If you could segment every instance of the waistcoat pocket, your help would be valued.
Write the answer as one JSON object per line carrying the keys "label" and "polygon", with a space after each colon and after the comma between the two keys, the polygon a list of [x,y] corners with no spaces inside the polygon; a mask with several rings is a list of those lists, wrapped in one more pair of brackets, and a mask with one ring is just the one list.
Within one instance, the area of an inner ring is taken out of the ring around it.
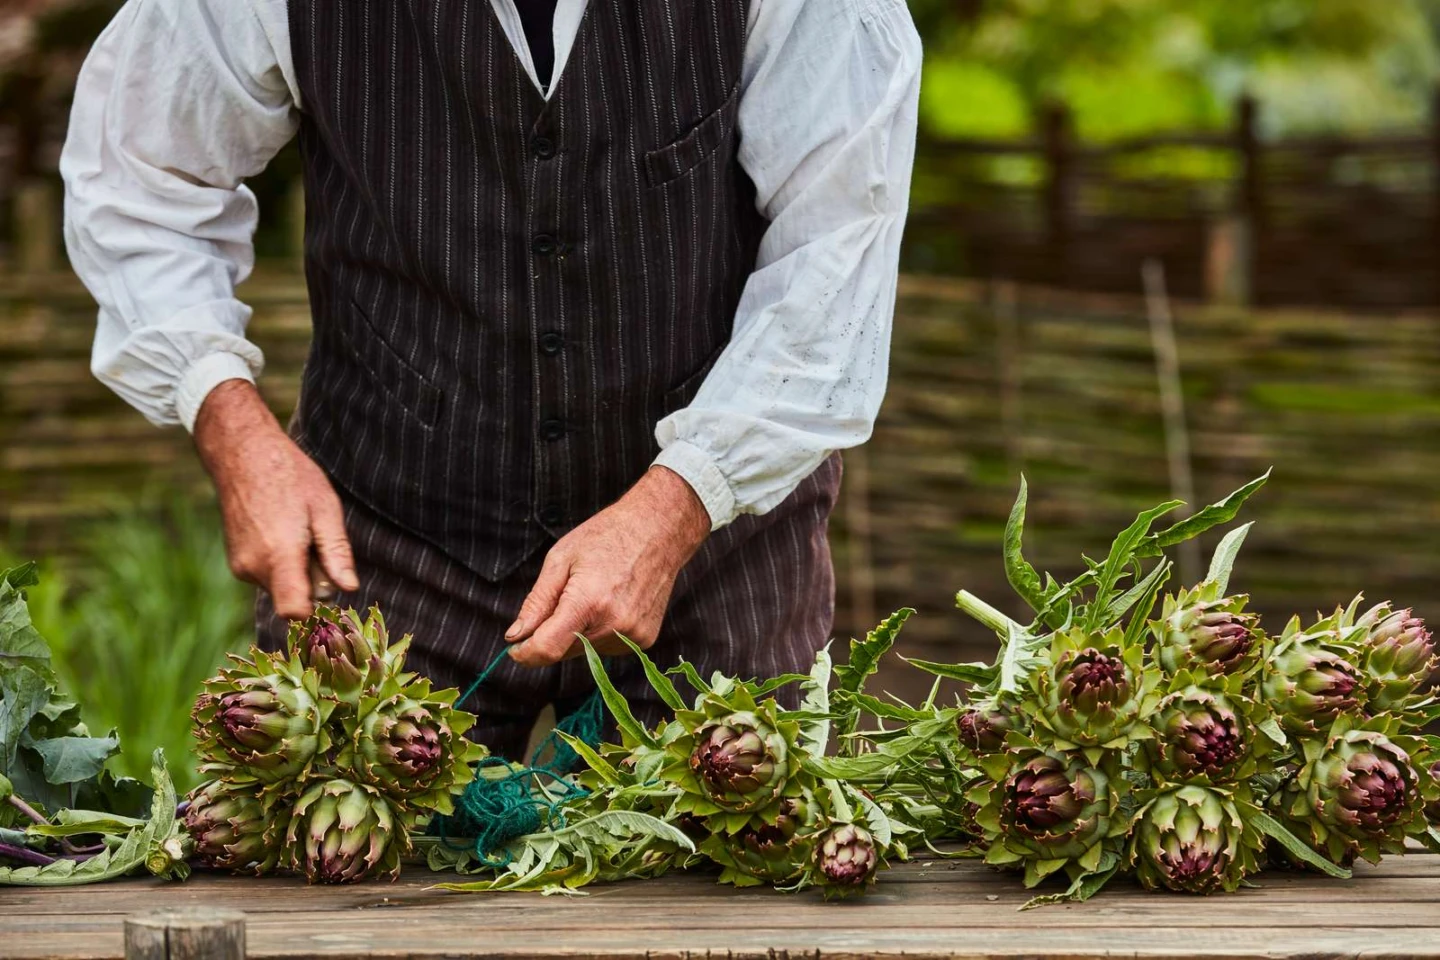
{"label": "waistcoat pocket", "polygon": [[392,401],[426,428],[434,428],[441,414],[444,394],[392,347],[379,332],[364,309],[351,298],[348,302],[356,319],[356,323],[342,322],[336,325],[348,352],[364,373]]}
{"label": "waistcoat pocket", "polygon": [[642,160],[647,182],[650,187],[658,187],[682,177],[699,166],[732,137],[736,127],[740,97],[738,84],[730,92],[724,104],[704,118],[679,139],[666,146],[647,152]]}

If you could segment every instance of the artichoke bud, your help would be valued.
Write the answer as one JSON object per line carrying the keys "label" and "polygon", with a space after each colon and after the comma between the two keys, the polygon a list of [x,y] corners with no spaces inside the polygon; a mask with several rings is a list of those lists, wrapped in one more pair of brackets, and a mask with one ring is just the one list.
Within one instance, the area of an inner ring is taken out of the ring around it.
{"label": "artichoke bud", "polygon": [[1032,755],[1017,766],[991,790],[976,819],[994,840],[987,854],[987,863],[1027,862],[1026,886],[1034,886],[1045,874],[1038,869],[1042,863],[1051,863],[1051,871],[1073,860],[1092,871],[1100,859],[1102,843],[1119,825],[1115,815],[1118,797],[1111,778],[1101,767],[1088,765],[1082,753],[1051,751]]}
{"label": "artichoke bud", "polygon": [[320,698],[313,676],[296,676],[285,661],[256,652],[254,660],[237,659],[238,668],[221,671],[219,675],[207,681],[192,710],[203,759],[234,762],[258,779],[273,783],[300,777],[320,752],[329,748],[329,738],[324,726],[336,704]]}
{"label": "artichoke bud", "polygon": [[841,823],[830,827],[820,837],[816,845],[815,860],[817,879],[827,894],[844,896],[862,890],[873,881],[880,862],[880,852],[871,833],[864,827],[851,823]]}
{"label": "artichoke bud", "polygon": [[262,873],[273,867],[276,860],[273,841],[278,835],[273,818],[261,796],[259,786],[254,784],[230,784],[220,780],[211,780],[195,789],[188,797],[183,818],[184,825],[194,842],[194,853],[204,863],[215,868]]}
{"label": "artichoke bud", "polygon": [[378,652],[362,627],[333,607],[321,606],[311,617],[292,626],[292,648],[304,666],[315,670],[322,683],[342,697],[353,697],[362,687],[367,676],[379,661]]}
{"label": "artichoke bud", "polygon": [[1315,735],[1342,714],[1357,712],[1366,697],[1361,672],[1337,641],[1339,636],[1332,631],[1301,633],[1289,631],[1271,654],[1262,686],[1265,699],[1276,711],[1285,729],[1301,735]]}
{"label": "artichoke bud", "polygon": [[1382,852],[1403,852],[1405,833],[1421,811],[1421,795],[1417,774],[1406,751],[1379,731],[1362,728],[1350,729],[1342,722],[1326,744],[1300,772],[1289,816],[1310,824],[1314,845],[1336,862],[1348,865],[1357,856],[1377,863]]}
{"label": "artichoke bud", "polygon": [[1143,668],[1141,647],[1125,643],[1123,632],[1114,630],[1100,637],[1079,631],[1055,634],[1048,664],[1035,672],[1030,682],[1039,704],[1035,714],[1036,722],[1054,733],[1053,744],[1062,750],[1074,747],[1123,747],[1131,738],[1142,739],[1148,734],[1139,719],[1152,706],[1158,673]]}
{"label": "artichoke bud", "polygon": [[315,782],[296,802],[286,837],[286,859],[288,868],[304,872],[310,882],[336,883],[357,881],[378,873],[398,874],[400,853],[408,843],[407,827],[396,814],[389,802],[374,789],[342,779]]}
{"label": "artichoke bud", "polygon": [[1258,836],[1248,832],[1237,806],[1227,794],[1204,786],[1188,785],[1164,791],[1153,798],[1139,810],[1131,833],[1130,859],[1138,878],[1147,888],[1206,894],[1221,890],[1234,891],[1246,875],[1257,868]]}
{"label": "artichoke bud", "polygon": [[1393,708],[1423,684],[1430,676],[1437,664],[1435,642],[1424,621],[1407,609],[1390,612],[1388,605],[1381,605],[1365,614],[1358,623],[1369,628],[1364,640],[1364,668],[1369,680],[1370,705],[1374,711],[1380,712]]}
{"label": "artichoke bud", "polygon": [[1163,670],[1172,675],[1186,668],[1206,673],[1234,673],[1250,665],[1256,644],[1258,617],[1243,610],[1249,598],[1245,596],[1212,598],[1213,588],[1203,586],[1177,599],[1168,599],[1161,624],[1154,631],[1157,637],[1156,658]]}
{"label": "artichoke bud", "polygon": [[972,706],[960,714],[957,720],[957,731],[960,742],[975,754],[982,756],[993,754],[1004,749],[1007,734],[1017,727],[1017,719],[1014,714],[994,706],[981,704]]}
{"label": "artichoke bud", "polygon": [[773,707],[768,704],[756,711],[737,711],[709,720],[696,731],[687,763],[708,800],[723,810],[738,813],[756,811],[768,806],[781,797],[790,778],[792,761],[786,735],[779,730],[773,718]]}
{"label": "artichoke bud", "polygon": [[1232,778],[1247,754],[1249,745],[1248,724],[1224,695],[1193,687],[1170,694],[1162,700],[1153,724],[1157,732],[1156,738],[1145,743],[1152,770],[1169,779],[1185,779],[1203,776],[1213,783]]}

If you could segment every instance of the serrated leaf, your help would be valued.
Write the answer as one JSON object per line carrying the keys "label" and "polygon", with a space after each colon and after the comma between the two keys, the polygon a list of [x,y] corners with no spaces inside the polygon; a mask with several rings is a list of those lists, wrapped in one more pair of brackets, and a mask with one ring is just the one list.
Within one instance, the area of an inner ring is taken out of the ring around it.
{"label": "serrated leaf", "polygon": [[1003,542],[1004,568],[1007,580],[1022,600],[1038,612],[1046,606],[1047,600],[1038,572],[1023,556],[1023,536],[1028,497],[1028,483],[1022,474],[1018,493],[1006,523]]}
{"label": "serrated leaf", "polygon": [[836,664],[834,670],[838,690],[852,693],[859,692],[863,687],[866,679],[874,673],[882,657],[893,645],[903,624],[915,613],[914,609],[906,607],[893,613],[869,632],[863,641],[851,640],[848,661],[843,664]]}
{"label": "serrated leaf", "polygon": [[1148,537],[1135,552],[1136,557],[1158,556],[1164,549],[1195,537],[1216,526],[1231,521],[1246,501],[1266,483],[1272,471],[1267,470],[1265,474],[1244,485],[1219,502],[1210,505],[1168,528]]}
{"label": "serrated leaf", "polygon": [[677,665],[668,670],[666,674],[683,676],[699,695],[711,691],[711,686],[700,675],[693,665],[681,658]]}
{"label": "serrated leaf", "polygon": [[801,721],[800,740],[807,750],[815,755],[824,755],[828,748],[831,726],[829,688],[833,671],[833,667],[827,646],[818,651],[810,675],[801,687],[803,693],[800,712],[812,714],[814,718]]}

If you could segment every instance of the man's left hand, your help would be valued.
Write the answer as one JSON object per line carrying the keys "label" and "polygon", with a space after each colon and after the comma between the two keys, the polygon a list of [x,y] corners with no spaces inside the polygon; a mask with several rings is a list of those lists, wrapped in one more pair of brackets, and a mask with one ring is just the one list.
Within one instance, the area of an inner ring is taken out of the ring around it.
{"label": "man's left hand", "polygon": [[644,649],[656,641],[678,573],[703,543],[711,528],[709,515],[689,484],[676,473],[659,466],[651,468],[622,498],[559,540],[549,551],[536,584],[523,603],[518,619],[507,632],[506,640],[515,644],[510,655],[524,666],[545,666],[581,653],[577,634],[587,637],[602,654],[627,652],[617,635],[622,635]]}

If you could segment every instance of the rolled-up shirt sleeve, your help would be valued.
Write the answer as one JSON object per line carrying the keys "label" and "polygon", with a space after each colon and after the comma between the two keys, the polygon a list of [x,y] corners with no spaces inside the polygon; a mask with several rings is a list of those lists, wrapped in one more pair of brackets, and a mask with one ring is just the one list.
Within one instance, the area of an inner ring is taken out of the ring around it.
{"label": "rolled-up shirt sleeve", "polygon": [[283,0],[130,0],[92,48],[79,77],[61,168],[66,187],[65,235],[72,265],[100,306],[92,357],[93,374],[156,424],[192,426],[200,405],[213,387],[228,379],[255,379],[264,364],[261,351],[244,337],[251,310],[235,297],[235,286],[252,271],[256,201],[242,181],[260,171],[294,134],[299,120]]}
{"label": "rolled-up shirt sleeve", "polygon": [[913,165],[921,57],[920,41],[903,0],[758,0],[746,50],[739,118],[741,163],[756,185],[758,209],[771,221],[737,310],[732,338],[691,404],[658,423],[659,464],[676,471],[697,491],[717,529],[743,513],[764,513],[777,505],[832,452],[867,441],[886,388],[900,244]]}

